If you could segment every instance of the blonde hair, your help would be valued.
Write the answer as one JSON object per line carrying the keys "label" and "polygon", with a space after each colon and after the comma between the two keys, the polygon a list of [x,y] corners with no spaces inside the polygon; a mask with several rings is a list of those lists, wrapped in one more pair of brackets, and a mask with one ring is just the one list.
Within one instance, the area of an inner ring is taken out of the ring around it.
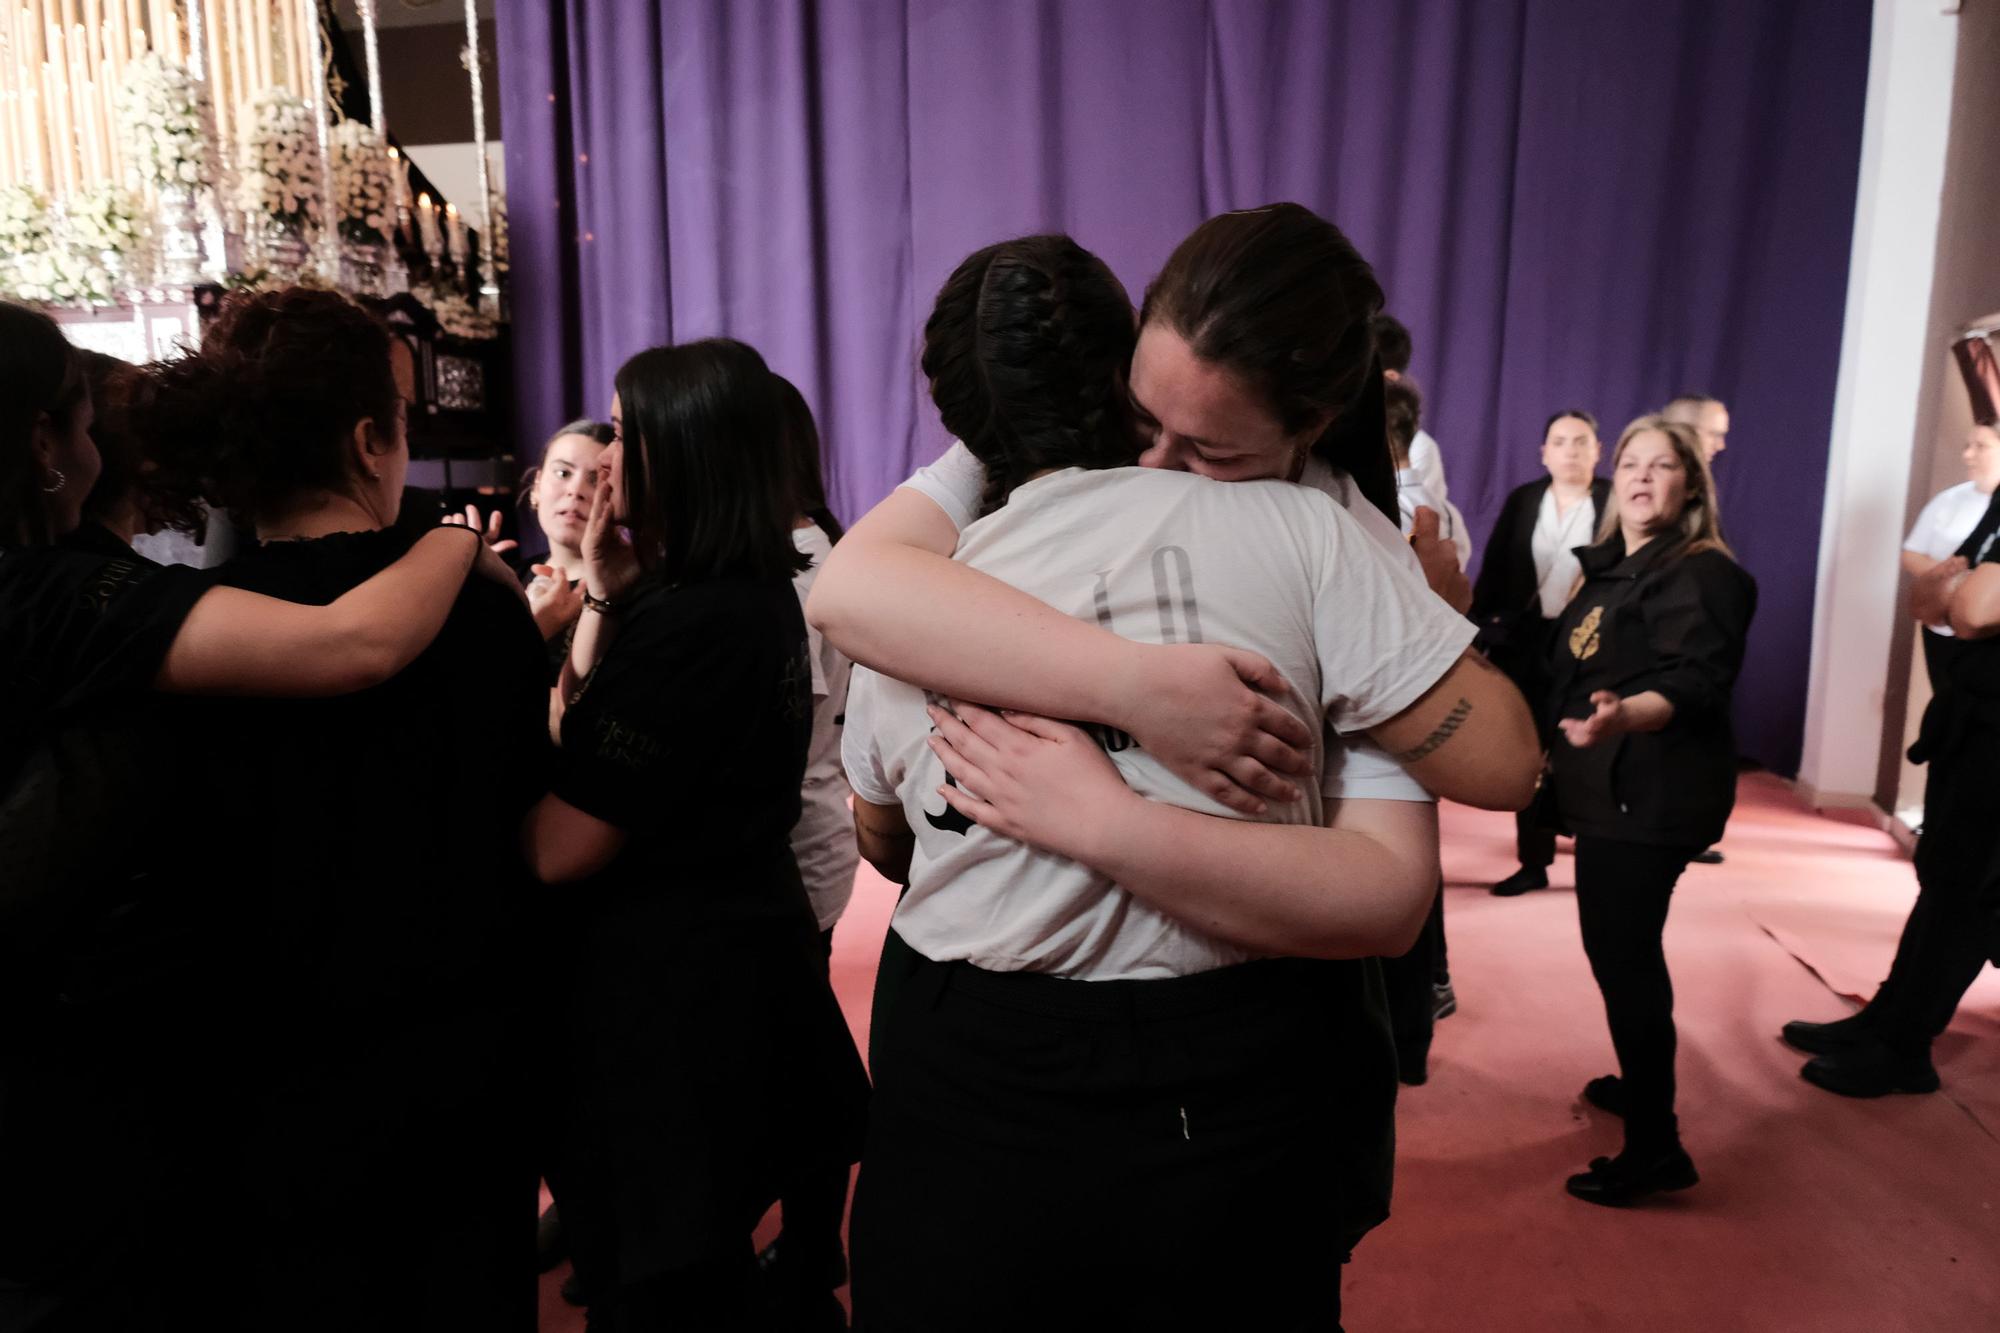
{"label": "blonde hair", "polygon": [[[1703,455],[1695,428],[1654,413],[1633,420],[1621,433],[1614,450],[1611,466],[1614,477],[1620,460],[1634,437],[1653,430],[1667,436],[1682,465],[1687,481],[1686,494],[1676,527],[1687,544],[1679,554],[1683,556],[1714,549],[1734,559],[1734,554],[1722,536],[1719,509],[1712,473]],[[1595,539],[1601,543],[1620,531],[1618,499],[1615,482]]]}

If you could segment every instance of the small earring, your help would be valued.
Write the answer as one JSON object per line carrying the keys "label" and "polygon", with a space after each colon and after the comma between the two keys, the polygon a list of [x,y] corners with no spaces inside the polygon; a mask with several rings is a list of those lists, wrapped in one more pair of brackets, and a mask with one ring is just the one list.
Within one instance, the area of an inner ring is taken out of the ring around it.
{"label": "small earring", "polygon": [[43,492],[51,494],[59,492],[65,487],[67,479],[65,474],[61,470],[54,468],[48,468],[47,473],[50,480],[46,482],[42,488]]}
{"label": "small earring", "polygon": [[381,480],[380,472],[372,468],[368,472],[368,476],[371,481],[377,481]]}

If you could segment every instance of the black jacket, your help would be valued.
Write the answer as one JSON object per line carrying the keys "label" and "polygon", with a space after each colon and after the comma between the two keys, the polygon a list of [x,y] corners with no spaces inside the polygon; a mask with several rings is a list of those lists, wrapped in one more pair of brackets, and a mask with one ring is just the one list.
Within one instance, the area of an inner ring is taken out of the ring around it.
{"label": "black jacket", "polygon": [[[1552,484],[1548,477],[1517,487],[1508,497],[1490,535],[1474,589],[1470,616],[1480,629],[1481,646],[1489,649],[1509,644],[1525,622],[1527,629],[1539,631],[1541,616],[1538,601],[1540,579],[1535,568],[1531,543],[1542,500]],[[1590,494],[1596,514],[1602,517],[1610,496],[1610,481],[1593,477]]]}
{"label": "black jacket", "polygon": [[1658,733],[1628,733],[1583,750],[1572,747],[1559,728],[1552,726],[1549,741],[1556,800],[1566,825],[1576,833],[1658,845],[1704,847],[1719,841],[1735,798],[1736,754],[1730,717],[1733,685],[1740,669],[1756,600],[1756,581],[1729,556],[1715,549],[1685,555],[1684,539],[1661,537],[1628,558],[1621,535],[1578,551],[1585,580],[1557,623],[1551,649],[1553,718],[1588,717],[1592,692],[1604,689],[1625,696],[1656,690],[1673,704],[1672,720]]}

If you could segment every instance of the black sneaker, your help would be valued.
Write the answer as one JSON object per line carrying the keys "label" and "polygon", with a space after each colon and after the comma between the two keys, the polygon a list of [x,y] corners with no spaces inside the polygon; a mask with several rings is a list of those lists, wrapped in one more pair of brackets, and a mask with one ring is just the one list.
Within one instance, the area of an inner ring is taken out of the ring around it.
{"label": "black sneaker", "polygon": [[1913,1053],[1898,1050],[1871,1037],[1807,1061],[1801,1071],[1802,1078],[1828,1091],[1854,1098],[1872,1098],[1894,1093],[1928,1094],[1937,1091],[1942,1084],[1927,1051]]}
{"label": "black sneaker", "polygon": [[1725,860],[1723,852],[1717,848],[1709,848],[1691,858],[1692,863],[1707,865],[1716,865],[1723,864]]}
{"label": "black sneaker", "polygon": [[1684,1190],[1700,1182],[1698,1174],[1686,1151],[1677,1146],[1659,1155],[1635,1156],[1629,1149],[1614,1158],[1595,1158],[1586,1172],[1570,1177],[1566,1183],[1567,1192],[1580,1199],[1604,1206],[1623,1207],[1656,1193]]}
{"label": "black sneaker", "polygon": [[1544,869],[1524,867],[1493,886],[1491,892],[1494,896],[1511,897],[1548,887],[1547,875]]}
{"label": "black sneaker", "polygon": [[1781,1030],[1781,1037],[1791,1047],[1811,1055],[1822,1055],[1845,1049],[1869,1038],[1876,1019],[1870,1009],[1864,1008],[1844,1018],[1827,1022],[1792,1021],[1785,1024]]}
{"label": "black sneaker", "polygon": [[1432,988],[1434,1004],[1433,1015],[1434,1022],[1441,1020],[1457,1012],[1458,1007],[1453,986],[1450,982],[1435,983]]}

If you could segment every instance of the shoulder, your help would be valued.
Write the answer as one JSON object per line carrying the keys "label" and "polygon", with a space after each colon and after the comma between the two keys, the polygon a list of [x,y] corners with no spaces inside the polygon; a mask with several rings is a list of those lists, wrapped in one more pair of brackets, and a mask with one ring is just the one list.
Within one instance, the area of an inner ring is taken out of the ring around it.
{"label": "shoulder", "polygon": [[1756,582],[1753,576],[1726,551],[1711,547],[1668,560],[1655,572],[1659,582],[1677,584],[1709,602],[1753,600],[1756,593]]}

